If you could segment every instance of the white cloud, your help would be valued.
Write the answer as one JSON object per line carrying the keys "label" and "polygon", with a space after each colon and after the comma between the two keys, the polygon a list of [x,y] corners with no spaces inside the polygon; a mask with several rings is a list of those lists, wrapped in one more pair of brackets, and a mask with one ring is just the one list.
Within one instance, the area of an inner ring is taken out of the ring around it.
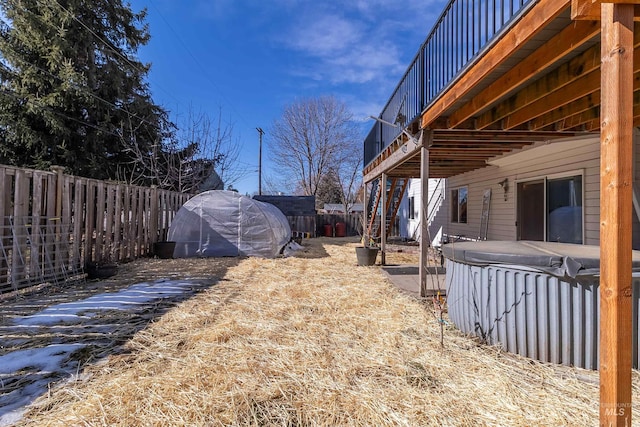
{"label": "white cloud", "polygon": [[283,28],[279,39],[282,45],[306,56],[308,60],[291,71],[297,76],[305,76],[310,79],[327,81],[335,85],[348,83],[355,84],[383,84],[390,90],[404,71],[430,28],[429,17],[433,21],[438,16],[443,0],[411,0],[400,2],[396,0],[356,0],[343,2],[338,6],[322,2],[300,2],[292,16],[291,24]]}
{"label": "white cloud", "polygon": [[289,42],[292,47],[298,50],[304,51],[313,56],[324,57],[330,57],[336,53],[341,53],[346,51],[355,44],[359,43],[362,39],[364,34],[357,22],[347,20],[335,15],[325,15],[313,21],[299,26],[293,30],[293,36]]}
{"label": "white cloud", "polygon": [[[334,84],[347,83],[366,83],[383,79],[388,74],[400,74],[406,65],[402,64],[398,47],[390,40],[382,40],[376,34],[372,26],[356,19],[349,19],[331,14],[327,14],[316,18],[311,22],[302,22],[290,31],[285,44],[290,48],[300,52],[308,56],[310,60],[305,63],[306,74],[311,78],[326,80]],[[297,73],[305,73],[304,69],[298,69]]]}

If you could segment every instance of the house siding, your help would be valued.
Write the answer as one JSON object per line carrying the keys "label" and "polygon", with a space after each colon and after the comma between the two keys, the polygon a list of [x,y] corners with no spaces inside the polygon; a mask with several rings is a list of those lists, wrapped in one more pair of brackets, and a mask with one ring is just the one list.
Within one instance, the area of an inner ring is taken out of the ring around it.
{"label": "house siding", "polygon": [[[398,213],[399,219],[400,237],[408,239],[419,239],[419,211],[421,191],[421,179],[410,179],[402,202]],[[414,196],[415,204],[415,218],[410,218],[410,206],[409,199]]]}
{"label": "house siding", "polygon": [[[421,232],[420,223],[420,213],[422,189],[421,179],[410,179],[398,213],[400,233],[400,237],[413,240],[419,240]],[[428,193],[429,197],[428,204],[429,213],[433,212],[436,217],[443,208],[439,194],[444,191],[444,183],[439,184],[440,179],[428,179]],[[410,218],[409,205],[409,197],[414,197],[415,218]],[[435,231],[430,227],[429,231],[431,238],[435,236]]]}
{"label": "house siding", "polygon": [[[487,189],[492,189],[487,238],[491,240],[517,240],[516,213],[517,183],[526,180],[547,177],[574,171],[583,171],[584,244],[599,245],[600,152],[599,137],[592,137],[587,139],[576,139],[553,143],[562,145],[556,146],[551,154],[544,147],[548,144],[539,144],[526,150],[522,150],[501,166],[491,166],[452,177],[447,180],[446,200],[443,205],[443,214],[438,216],[431,227],[442,227],[444,232],[453,239],[478,239],[480,232],[480,224],[483,192]],[[464,186],[468,187],[467,224],[452,223],[449,214],[450,206],[450,190]],[[635,248],[640,247],[640,227],[634,211],[633,243]],[[640,181],[640,165],[635,155],[634,181],[637,188]],[[504,198],[504,192],[498,183],[508,177],[509,185],[506,202]],[[640,139],[636,135],[633,146],[637,152]],[[505,161],[512,156],[504,156]]]}

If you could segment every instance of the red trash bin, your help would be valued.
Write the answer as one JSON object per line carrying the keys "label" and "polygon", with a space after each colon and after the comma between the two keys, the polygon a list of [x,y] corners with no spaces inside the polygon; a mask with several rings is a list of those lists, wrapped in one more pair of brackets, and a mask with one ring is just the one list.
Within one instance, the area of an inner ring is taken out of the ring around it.
{"label": "red trash bin", "polygon": [[342,222],[338,222],[335,226],[335,237],[346,237],[346,223]]}
{"label": "red trash bin", "polygon": [[324,236],[327,237],[333,237],[333,226],[330,224],[325,224],[324,227]]}

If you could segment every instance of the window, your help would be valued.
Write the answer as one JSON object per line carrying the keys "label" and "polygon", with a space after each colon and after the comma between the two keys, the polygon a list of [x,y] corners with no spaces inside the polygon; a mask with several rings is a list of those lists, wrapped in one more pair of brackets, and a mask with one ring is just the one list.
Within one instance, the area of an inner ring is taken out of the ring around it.
{"label": "window", "polygon": [[517,218],[518,240],[548,241],[579,244],[583,243],[583,176],[574,172],[560,176],[547,177],[518,183],[517,210]]}
{"label": "window", "polygon": [[468,192],[467,187],[462,187],[455,189],[451,190],[451,222],[456,223],[467,223],[467,198]]}
{"label": "window", "polygon": [[409,203],[408,211],[409,217],[409,219],[414,219],[416,218],[415,205],[415,198],[414,196],[410,196],[408,199]]}
{"label": "window", "polygon": [[547,240],[551,241],[582,244],[582,176],[572,176],[570,177],[547,180],[547,198],[546,202],[547,210]]}

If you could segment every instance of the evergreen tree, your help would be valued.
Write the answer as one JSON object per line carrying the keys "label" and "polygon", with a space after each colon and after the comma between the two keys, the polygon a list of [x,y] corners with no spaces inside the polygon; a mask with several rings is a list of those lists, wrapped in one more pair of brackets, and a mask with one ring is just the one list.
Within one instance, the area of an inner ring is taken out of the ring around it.
{"label": "evergreen tree", "polygon": [[0,100],[0,162],[43,169],[55,164],[65,166],[70,173],[101,179],[134,178],[138,182],[153,183],[153,174],[145,169],[147,162],[140,162],[141,156],[157,156],[164,148],[164,141],[171,137],[173,129],[166,112],[153,102],[146,80],[150,65],[141,63],[136,57],[138,48],[149,42],[149,34],[145,19],[145,11],[136,14],[121,0],[0,0],[0,9],[6,20],[0,27]]}
{"label": "evergreen tree", "polygon": [[335,169],[332,168],[323,176],[318,185],[316,196],[316,209],[322,209],[326,203],[333,204],[342,203],[342,192],[340,186],[340,182]]}

